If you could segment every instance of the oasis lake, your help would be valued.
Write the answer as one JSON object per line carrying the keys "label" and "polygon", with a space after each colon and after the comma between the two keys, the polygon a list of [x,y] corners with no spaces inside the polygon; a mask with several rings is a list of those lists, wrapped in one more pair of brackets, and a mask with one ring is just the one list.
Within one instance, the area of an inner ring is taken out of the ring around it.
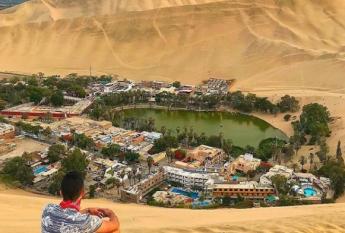
{"label": "oasis lake", "polygon": [[287,140],[287,136],[280,130],[275,128],[271,125],[263,120],[253,116],[238,113],[222,112],[201,112],[181,110],[148,109],[147,109],[131,109],[123,110],[123,114],[125,118],[130,118],[132,117],[142,119],[146,119],[153,118],[155,122],[155,127],[160,130],[162,126],[165,126],[167,130],[171,129],[174,134],[178,127],[181,131],[186,127],[189,131],[191,127],[197,134],[204,133],[208,136],[213,135],[218,135],[222,133],[225,139],[231,139],[234,145],[245,147],[246,145],[257,146],[262,139],[278,137],[276,138]]}

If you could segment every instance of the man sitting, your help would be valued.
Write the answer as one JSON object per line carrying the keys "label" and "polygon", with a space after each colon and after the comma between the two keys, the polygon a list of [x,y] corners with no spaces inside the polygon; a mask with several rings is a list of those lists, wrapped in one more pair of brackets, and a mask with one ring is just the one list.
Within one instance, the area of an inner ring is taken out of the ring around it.
{"label": "man sitting", "polygon": [[[119,222],[117,217],[114,212],[108,209],[96,208],[91,208],[80,210],[80,204],[84,194],[84,181],[82,175],[76,172],[71,172],[66,174],[61,183],[61,195],[63,196],[63,200],[60,205],[50,204],[43,210],[41,225],[42,233],[119,233]],[[103,218],[108,218],[107,220]]]}

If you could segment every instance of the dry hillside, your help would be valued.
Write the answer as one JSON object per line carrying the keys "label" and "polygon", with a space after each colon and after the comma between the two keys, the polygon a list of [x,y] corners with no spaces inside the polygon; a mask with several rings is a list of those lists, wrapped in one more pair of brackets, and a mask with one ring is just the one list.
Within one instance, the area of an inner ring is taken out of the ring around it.
{"label": "dry hillside", "polygon": [[64,74],[73,72],[88,73],[90,65],[95,73],[115,73],[133,79],[149,79],[182,80],[195,83],[212,75],[238,79],[237,87],[244,89],[270,88],[293,89],[297,87],[338,92],[343,92],[345,87],[342,76],[345,72],[345,2],[341,0],[230,0],[226,1],[208,0],[33,0],[18,6],[0,11],[0,70],[7,71],[58,73]]}

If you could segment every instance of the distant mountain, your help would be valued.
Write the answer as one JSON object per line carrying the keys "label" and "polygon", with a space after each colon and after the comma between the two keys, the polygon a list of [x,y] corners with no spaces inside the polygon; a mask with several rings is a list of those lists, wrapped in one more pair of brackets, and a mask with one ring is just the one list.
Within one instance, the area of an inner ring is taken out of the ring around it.
{"label": "distant mountain", "polygon": [[0,0],[0,9],[2,9],[14,6],[22,3],[28,0]]}

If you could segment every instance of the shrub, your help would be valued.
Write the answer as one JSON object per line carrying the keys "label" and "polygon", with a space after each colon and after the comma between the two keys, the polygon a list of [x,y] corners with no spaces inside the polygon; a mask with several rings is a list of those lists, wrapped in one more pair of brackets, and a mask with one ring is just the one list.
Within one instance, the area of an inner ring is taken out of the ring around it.
{"label": "shrub", "polygon": [[292,116],[290,114],[286,114],[285,116],[284,114],[284,119],[285,121],[289,121],[290,120]]}

